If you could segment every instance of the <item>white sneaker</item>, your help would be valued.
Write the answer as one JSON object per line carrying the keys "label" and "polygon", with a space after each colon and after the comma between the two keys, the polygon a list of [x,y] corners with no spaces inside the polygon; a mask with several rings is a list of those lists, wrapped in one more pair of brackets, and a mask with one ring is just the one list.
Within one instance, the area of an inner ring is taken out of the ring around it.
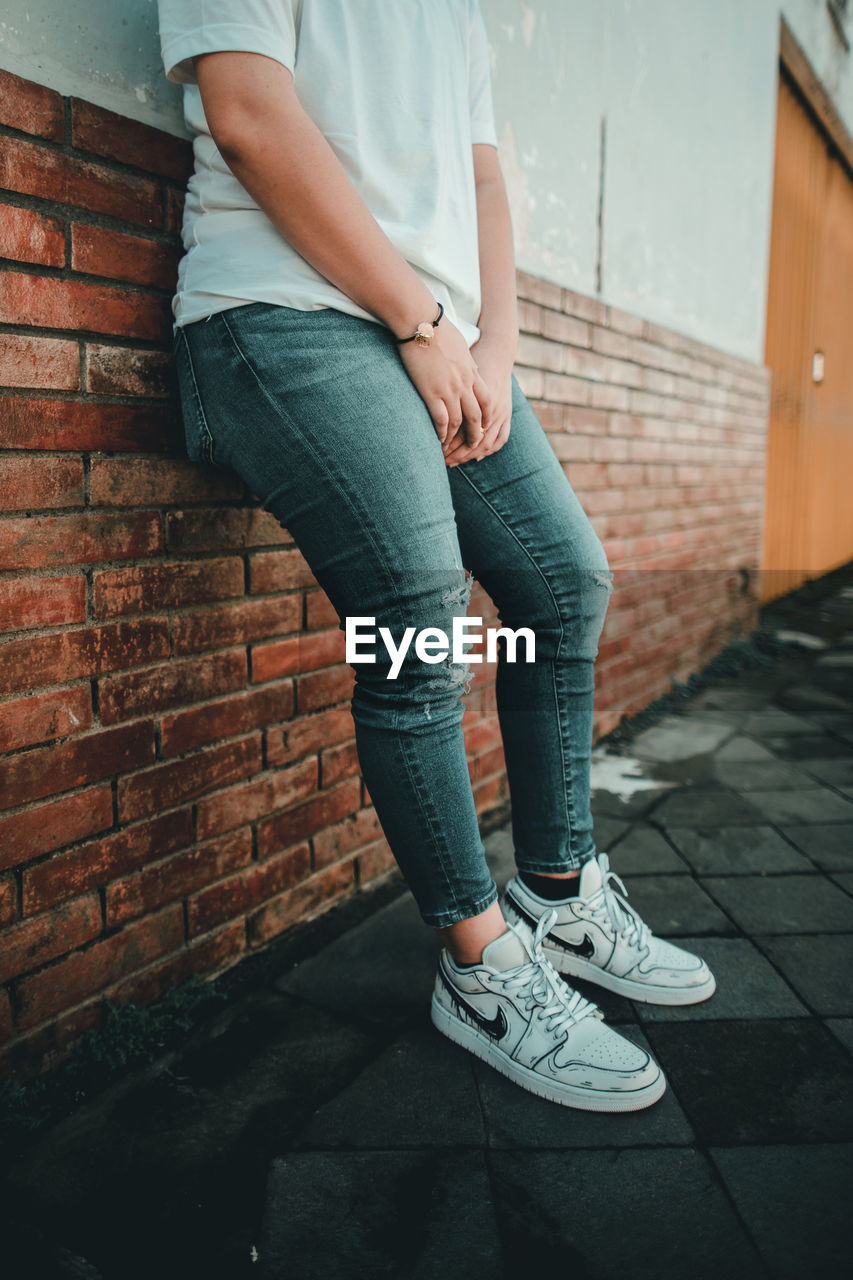
{"label": "white sneaker", "polygon": [[648,1053],[603,1024],[601,1011],[562,981],[543,953],[540,942],[556,915],[552,911],[542,916],[533,934],[526,926],[509,923],[507,932],[485,947],[480,965],[460,969],[446,950],[441,952],[432,1003],[431,1018],[437,1029],[528,1090],[554,1102],[585,1110],[616,1112],[638,1110],[656,1102],[666,1090],[665,1076]]}
{"label": "white sneaker", "polygon": [[668,942],[656,938],[623,896],[609,887],[612,881],[626,894],[622,881],[610,869],[607,854],[602,853],[582,865],[577,897],[558,904],[538,897],[516,875],[505,890],[504,910],[508,919],[535,929],[546,914],[556,915],[543,940],[543,950],[559,973],[587,980],[633,1000],[664,1005],[684,1005],[705,1001],[715,992],[716,982],[704,960]]}

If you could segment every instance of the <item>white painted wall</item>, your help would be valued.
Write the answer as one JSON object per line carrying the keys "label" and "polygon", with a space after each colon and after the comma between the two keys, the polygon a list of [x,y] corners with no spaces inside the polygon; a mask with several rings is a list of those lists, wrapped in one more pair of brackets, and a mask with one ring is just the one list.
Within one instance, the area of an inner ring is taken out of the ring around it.
{"label": "white painted wall", "polygon": [[[587,294],[599,294],[606,301],[754,361],[762,359],[772,190],[779,0],[480,0],[492,47],[496,110],[501,156],[510,190],[519,267]],[[164,79],[159,55],[156,0],[4,0],[0,27],[0,67],[176,133],[183,133],[179,90]],[[853,55],[843,50],[823,0],[783,0],[780,9],[853,134]],[[604,124],[604,165],[601,169],[602,120]],[[604,215],[598,231],[599,197]]]}

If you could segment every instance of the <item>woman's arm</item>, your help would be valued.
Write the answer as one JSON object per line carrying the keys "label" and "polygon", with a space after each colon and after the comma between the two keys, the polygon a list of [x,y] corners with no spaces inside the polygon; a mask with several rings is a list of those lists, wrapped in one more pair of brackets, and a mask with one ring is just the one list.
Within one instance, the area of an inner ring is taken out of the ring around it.
{"label": "woman's arm", "polygon": [[512,406],[511,376],[518,340],[518,328],[513,234],[507,196],[496,147],[477,143],[473,148],[478,224],[481,306],[478,322],[482,335],[470,351],[491,394],[491,404],[483,418],[484,436],[472,446],[460,432],[445,443],[445,458],[449,465],[484,457],[502,447],[509,435]]}
{"label": "woman's arm", "polygon": [[[221,52],[200,55],[193,60],[204,110],[211,133],[228,167],[289,243],[306,260],[350,298],[386,324],[400,338],[413,333],[420,322],[432,320],[438,307],[430,290],[390,242],[366,206],[325,137],[298,102],[291,71],[273,59],[255,53]],[[400,347],[401,360],[426,404],[440,439],[461,427],[472,443],[482,436],[482,410],[490,400],[461,332],[447,320],[438,325],[428,349],[409,342]]]}

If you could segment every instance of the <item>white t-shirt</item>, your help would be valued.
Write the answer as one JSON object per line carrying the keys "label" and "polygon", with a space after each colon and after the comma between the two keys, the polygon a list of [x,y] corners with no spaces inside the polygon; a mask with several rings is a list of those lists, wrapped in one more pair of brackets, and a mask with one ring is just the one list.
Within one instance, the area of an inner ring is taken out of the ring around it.
{"label": "white t-shirt", "polygon": [[188,188],[182,235],[187,252],[181,260],[173,313],[180,326],[230,307],[260,301],[306,310],[329,307],[376,321],[319,273],[289,245],[227,167],[207,127],[191,59],[202,53],[230,50],[263,53],[291,69],[299,101],[324,134],[376,220],[402,256],[412,265],[471,344],[477,340],[480,299],[477,226],[472,144],[496,144],[487,37],[477,0],[158,0],[162,55],[168,78],[184,85],[184,114],[194,140],[195,167]]}

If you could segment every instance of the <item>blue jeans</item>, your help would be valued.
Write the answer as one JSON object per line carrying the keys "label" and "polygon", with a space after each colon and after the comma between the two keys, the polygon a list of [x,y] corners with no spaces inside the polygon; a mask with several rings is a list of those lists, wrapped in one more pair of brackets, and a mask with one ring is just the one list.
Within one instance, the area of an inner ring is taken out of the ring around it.
{"label": "blue jeans", "polygon": [[[348,616],[372,617],[398,641],[406,628],[438,627],[450,636],[454,617],[465,617],[473,577],[489,592],[504,628],[528,627],[535,633],[535,662],[509,661],[502,645],[498,654],[496,697],[510,792],[516,861],[521,870],[552,872],[574,869],[595,852],[589,803],[594,661],[613,582],[604,551],[527,399],[513,377],[513,413],[509,441],[493,456],[448,468],[426,407],[405,371],[392,334],[381,325],[329,309],[303,311],[256,302],[233,308],[175,331],[175,354],[189,456],[234,470],[291,535],[344,624]],[[373,663],[355,660],[352,711],[360,767],[386,837],[426,923],[441,928],[482,912],[498,898],[479,833],[461,725],[470,673],[451,659],[427,664],[411,649],[393,679],[386,647],[376,644]]]}

